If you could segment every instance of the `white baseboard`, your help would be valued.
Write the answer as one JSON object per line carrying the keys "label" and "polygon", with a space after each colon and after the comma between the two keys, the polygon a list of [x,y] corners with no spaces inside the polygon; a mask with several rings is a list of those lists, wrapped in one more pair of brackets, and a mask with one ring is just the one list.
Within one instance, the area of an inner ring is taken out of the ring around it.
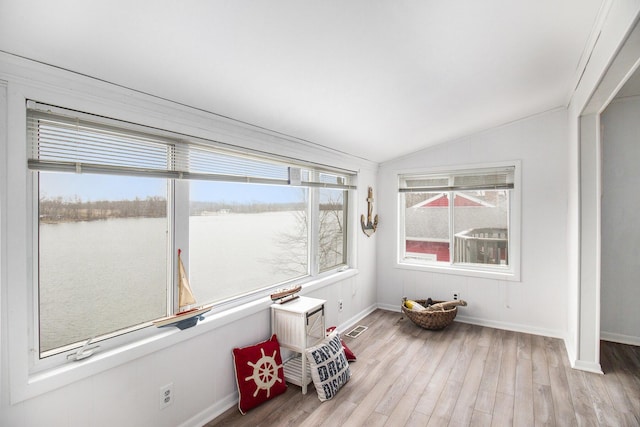
{"label": "white baseboard", "polygon": [[212,405],[192,417],[186,421],[179,425],[179,427],[201,427],[219,416],[232,407],[237,406],[238,402],[238,393],[235,392],[223,398],[218,400]]}
{"label": "white baseboard", "polygon": [[632,336],[602,331],[601,330],[600,337],[602,340],[631,345],[640,346],[640,337],[636,336]]}
{"label": "white baseboard", "polygon": [[573,343],[572,342],[571,343],[569,338],[565,338],[564,342],[565,346],[565,350],[567,354],[570,365],[573,367],[575,366],[575,362],[577,359],[577,355],[575,352],[575,347]]}
{"label": "white baseboard", "polygon": [[461,315],[457,315],[455,321],[463,323],[467,323],[476,325],[511,331],[562,339],[564,341],[565,336],[561,331],[549,329],[534,327],[527,325],[505,322],[482,319]]}
{"label": "white baseboard", "polygon": [[[454,321],[499,329],[512,331],[563,339],[563,341],[565,337],[563,333],[559,331],[541,328],[537,328],[526,325],[489,320],[477,318],[461,315],[457,315]],[[395,312],[401,312],[400,305],[378,304],[377,308]]]}
{"label": "white baseboard", "polygon": [[401,312],[400,304],[395,305],[387,304],[382,304],[378,303],[377,306],[377,308],[383,309],[389,311],[397,312]]}
{"label": "white baseboard", "polygon": [[[337,330],[342,333],[354,326],[358,323],[365,317],[377,309],[378,307],[375,303],[353,316],[349,319],[337,326]],[[327,325],[328,327],[332,325]]]}
{"label": "white baseboard", "polygon": [[591,362],[587,361],[575,360],[570,366],[575,369],[599,374],[603,374],[603,373],[600,363]]}

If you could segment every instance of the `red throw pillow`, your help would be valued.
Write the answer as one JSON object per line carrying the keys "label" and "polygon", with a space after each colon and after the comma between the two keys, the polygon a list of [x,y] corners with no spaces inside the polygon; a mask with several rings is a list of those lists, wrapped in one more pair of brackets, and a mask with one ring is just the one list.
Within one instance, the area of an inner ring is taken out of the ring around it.
{"label": "red throw pillow", "polygon": [[[346,358],[348,362],[352,362],[356,361],[356,357],[355,355],[348,347],[345,343],[343,339],[341,337],[341,343],[345,353]],[[327,327],[326,333],[327,331],[327,335],[334,331],[336,328],[336,326],[332,326],[328,328]]]}
{"label": "red throw pillow", "polygon": [[346,358],[348,362],[352,362],[356,361],[356,357],[354,353],[348,348],[344,341],[344,340],[341,339],[342,346],[344,350]]}
{"label": "red throw pillow", "polygon": [[284,371],[280,353],[280,347],[275,334],[269,340],[247,347],[233,349],[234,365],[239,398],[238,408],[243,415],[249,410],[274,397],[285,392],[287,387],[284,378]]}

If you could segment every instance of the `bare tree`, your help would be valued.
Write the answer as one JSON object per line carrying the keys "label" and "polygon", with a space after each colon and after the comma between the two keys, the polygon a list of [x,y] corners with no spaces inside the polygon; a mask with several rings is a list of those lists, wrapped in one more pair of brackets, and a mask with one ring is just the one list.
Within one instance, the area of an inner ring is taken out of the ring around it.
{"label": "bare tree", "polygon": [[[344,194],[334,191],[325,194],[326,200],[319,205],[318,232],[319,269],[322,270],[344,263],[344,237],[345,233],[344,214]],[[283,233],[277,237],[276,244],[281,250],[278,257],[272,260],[274,267],[280,272],[285,272],[292,276],[307,274],[308,269],[309,225],[308,214],[307,210],[297,210],[293,212],[295,225],[290,232]]]}
{"label": "bare tree", "polygon": [[332,191],[326,202],[320,204],[319,217],[319,262],[320,270],[344,263],[344,194]]}

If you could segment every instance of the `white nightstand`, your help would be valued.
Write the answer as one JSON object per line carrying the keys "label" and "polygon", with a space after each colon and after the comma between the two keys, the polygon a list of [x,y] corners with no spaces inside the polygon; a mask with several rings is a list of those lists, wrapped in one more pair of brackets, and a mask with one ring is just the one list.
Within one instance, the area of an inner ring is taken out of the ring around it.
{"label": "white nightstand", "polygon": [[324,308],[325,300],[306,297],[299,297],[291,301],[281,304],[271,304],[271,317],[272,333],[276,334],[281,347],[300,354],[286,360],[284,364],[285,380],[302,387],[302,393],[306,394],[308,385],[312,380],[310,375],[306,357],[305,349],[314,345],[325,337],[325,319]]}

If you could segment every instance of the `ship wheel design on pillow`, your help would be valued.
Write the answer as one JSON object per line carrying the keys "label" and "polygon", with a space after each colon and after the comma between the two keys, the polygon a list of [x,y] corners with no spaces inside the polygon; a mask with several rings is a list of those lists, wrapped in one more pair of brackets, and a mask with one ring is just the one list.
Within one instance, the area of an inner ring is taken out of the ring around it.
{"label": "ship wheel design on pillow", "polygon": [[267,394],[267,397],[270,397],[270,391],[273,385],[277,382],[282,383],[282,379],[278,377],[278,370],[284,366],[277,363],[275,359],[277,351],[274,351],[272,356],[265,355],[264,349],[260,348],[262,356],[255,364],[248,360],[247,364],[253,368],[253,374],[250,376],[245,378],[245,381],[249,381],[253,380],[256,385],[256,389],[252,397],[256,397],[258,393],[261,389],[266,390]]}
{"label": "ship wheel design on pillow", "polygon": [[242,414],[268,400],[283,393],[287,390],[284,375],[284,369],[277,338],[274,333],[270,339],[256,344],[241,348],[234,348],[232,352],[234,362],[235,378],[239,396],[238,407]]}

